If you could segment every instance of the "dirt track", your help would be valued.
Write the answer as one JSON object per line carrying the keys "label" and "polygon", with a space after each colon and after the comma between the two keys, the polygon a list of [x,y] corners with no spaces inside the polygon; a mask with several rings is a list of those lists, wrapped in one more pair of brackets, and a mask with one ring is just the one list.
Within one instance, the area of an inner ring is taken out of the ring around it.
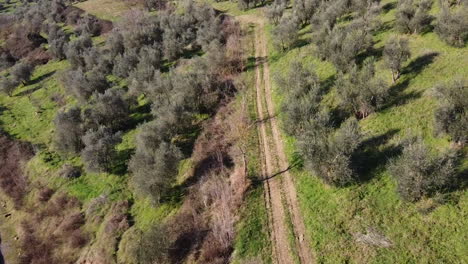
{"label": "dirt track", "polygon": [[[298,203],[296,191],[293,180],[288,170],[289,167],[285,153],[283,143],[277,122],[271,92],[271,83],[268,62],[268,58],[267,45],[263,20],[257,18],[245,17],[242,20],[255,24],[255,44],[256,68],[257,111],[259,120],[259,130],[260,134],[263,159],[263,166],[262,174],[265,180],[264,182],[266,193],[266,205],[269,212],[269,222],[271,229],[271,236],[273,248],[273,258],[274,262],[282,264],[295,263],[294,258],[295,253],[302,264],[307,264],[314,263],[310,247],[310,243],[305,233],[305,228],[304,224]],[[292,230],[288,230],[287,216],[292,224]],[[293,232],[294,242],[291,242],[288,232]]]}

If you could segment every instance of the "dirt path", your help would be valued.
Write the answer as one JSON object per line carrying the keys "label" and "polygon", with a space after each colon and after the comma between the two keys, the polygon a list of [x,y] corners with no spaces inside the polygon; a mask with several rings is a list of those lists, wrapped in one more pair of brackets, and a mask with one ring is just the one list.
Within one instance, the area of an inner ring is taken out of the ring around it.
{"label": "dirt path", "polygon": [[[293,253],[296,252],[302,264],[309,264],[314,263],[311,253],[310,244],[305,232],[305,228],[297,199],[296,190],[291,176],[287,169],[289,168],[275,114],[271,91],[271,84],[269,68],[267,58],[267,44],[264,29],[264,21],[257,18],[248,20],[256,24],[255,35],[255,54],[257,63],[256,72],[257,109],[259,120],[259,128],[263,154],[263,172],[266,194],[267,208],[270,212],[269,218],[272,231],[273,258],[277,263],[284,264],[295,263]],[[288,240],[288,232],[292,231],[294,235],[294,245]],[[289,231],[286,221],[289,214],[293,230]],[[277,174],[277,176],[270,178],[269,177]]]}

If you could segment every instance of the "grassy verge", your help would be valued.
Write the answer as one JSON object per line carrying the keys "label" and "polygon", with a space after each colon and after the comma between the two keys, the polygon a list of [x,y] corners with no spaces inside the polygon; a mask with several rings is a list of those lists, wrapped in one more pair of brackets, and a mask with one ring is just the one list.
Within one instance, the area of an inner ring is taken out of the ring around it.
{"label": "grassy verge", "polygon": [[[234,246],[234,254],[233,263],[244,263],[247,261],[254,261],[254,263],[271,263],[271,246],[268,232],[268,217],[265,205],[263,185],[260,181],[261,161],[260,155],[259,136],[255,125],[253,125],[249,131],[247,144],[248,176],[252,183],[251,187],[246,196],[237,227],[237,231],[236,240]],[[238,99],[246,98],[247,104],[247,108],[249,119],[253,121],[257,120],[256,92],[255,88],[254,47],[253,43],[254,39],[253,28],[249,26],[245,29],[247,34],[244,37],[244,43],[245,51],[248,56],[248,60],[246,66],[248,70],[242,74],[243,83],[245,88],[238,97]]]}

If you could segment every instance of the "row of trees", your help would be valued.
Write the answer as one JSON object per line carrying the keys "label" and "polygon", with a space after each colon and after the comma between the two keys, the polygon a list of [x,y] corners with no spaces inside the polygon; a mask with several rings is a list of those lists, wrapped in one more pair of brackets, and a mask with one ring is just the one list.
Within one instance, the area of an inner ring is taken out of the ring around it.
{"label": "row of trees", "polygon": [[[362,157],[365,157],[366,148],[364,138],[357,121],[383,108],[389,103],[390,87],[387,82],[376,76],[375,58],[367,55],[372,49],[373,44],[372,37],[380,28],[382,23],[377,19],[382,9],[377,1],[294,1],[291,14],[285,14],[288,2],[276,1],[269,7],[266,14],[276,26],[273,32],[280,48],[285,49],[292,48],[298,38],[298,31],[310,23],[317,54],[322,58],[332,62],[338,72],[334,82],[338,103],[338,109],[329,110],[321,104],[323,96],[327,91],[329,85],[320,80],[314,70],[295,62],[290,65],[290,71],[284,76],[276,79],[279,86],[286,89],[282,109],[284,116],[283,124],[286,132],[298,138],[298,146],[306,166],[327,183],[338,186],[344,186],[358,181],[361,176]],[[450,189],[458,184],[457,166],[459,159],[456,149],[436,155],[418,138],[405,141],[402,145],[402,155],[390,162],[389,171],[398,181],[398,190],[403,198],[412,201]],[[457,81],[452,85],[446,84],[434,89],[441,103],[435,114],[435,123],[436,131],[450,135],[453,141],[463,145],[467,140],[463,133],[467,128],[467,104],[453,94],[464,94],[466,89],[462,81]],[[400,1],[397,7],[395,28],[402,33],[415,34],[422,34],[430,30],[433,17],[428,14],[433,3],[429,1]],[[392,36],[386,41],[382,53],[385,65],[391,71],[393,84],[397,82],[401,75],[403,67],[411,56],[408,39],[400,36]],[[460,12],[451,10],[444,4],[436,25],[436,31],[447,23],[440,20],[444,12]],[[462,25],[464,14],[451,21],[455,24]],[[456,34],[446,32],[443,34],[460,36],[465,28]],[[456,11],[465,7],[455,7]],[[449,44],[453,44],[445,38],[439,33]]]}

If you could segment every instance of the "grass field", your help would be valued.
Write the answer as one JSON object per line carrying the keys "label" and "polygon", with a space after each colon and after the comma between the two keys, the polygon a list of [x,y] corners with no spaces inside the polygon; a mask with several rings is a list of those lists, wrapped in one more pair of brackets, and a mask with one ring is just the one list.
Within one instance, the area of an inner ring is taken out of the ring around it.
{"label": "grass field", "polygon": [[[466,76],[468,72],[468,48],[453,48],[441,41],[435,33],[431,32],[423,35],[408,35],[412,56],[405,66],[403,75],[396,85],[392,87],[396,93],[395,99],[385,109],[359,122],[368,140],[379,138],[382,139],[370,145],[369,161],[364,182],[345,188],[335,188],[327,186],[313,175],[303,169],[297,168],[293,170],[302,210],[318,263],[435,263],[463,263],[468,261],[468,245],[466,244],[468,231],[468,191],[462,190],[414,203],[401,201],[396,192],[396,184],[385,169],[386,161],[393,156],[392,150],[405,138],[410,135],[421,135],[426,143],[435,150],[442,150],[450,146],[446,137],[434,137],[433,128],[433,118],[436,101],[430,94],[430,89],[438,83],[448,81],[458,76]],[[272,76],[284,74],[292,61],[298,60],[314,68],[323,81],[334,78],[335,71],[331,64],[317,60],[314,56],[314,45],[308,44],[281,54],[270,47],[270,61]],[[389,248],[379,248],[357,243],[352,235],[364,233],[371,229],[376,230],[393,242],[393,246]],[[391,10],[380,18],[389,29],[379,32],[374,38],[376,50],[381,50],[386,40],[393,34],[398,34],[391,28],[396,10]],[[378,61],[377,65],[378,75],[391,82],[390,72],[384,68],[382,57],[377,57]],[[333,87],[322,103],[332,107],[337,105],[336,91]],[[286,136],[288,154],[291,159],[296,156],[295,140]],[[277,107],[282,103],[282,88],[273,83]],[[306,39],[311,36],[307,27],[302,33],[302,38]],[[465,159],[463,169],[467,168]],[[384,1],[384,4],[395,1]]]}
{"label": "grass field", "polygon": [[130,2],[122,0],[86,0],[88,1],[79,2],[76,6],[97,17],[102,19],[109,20],[115,22],[120,18],[127,12],[133,8]]}

